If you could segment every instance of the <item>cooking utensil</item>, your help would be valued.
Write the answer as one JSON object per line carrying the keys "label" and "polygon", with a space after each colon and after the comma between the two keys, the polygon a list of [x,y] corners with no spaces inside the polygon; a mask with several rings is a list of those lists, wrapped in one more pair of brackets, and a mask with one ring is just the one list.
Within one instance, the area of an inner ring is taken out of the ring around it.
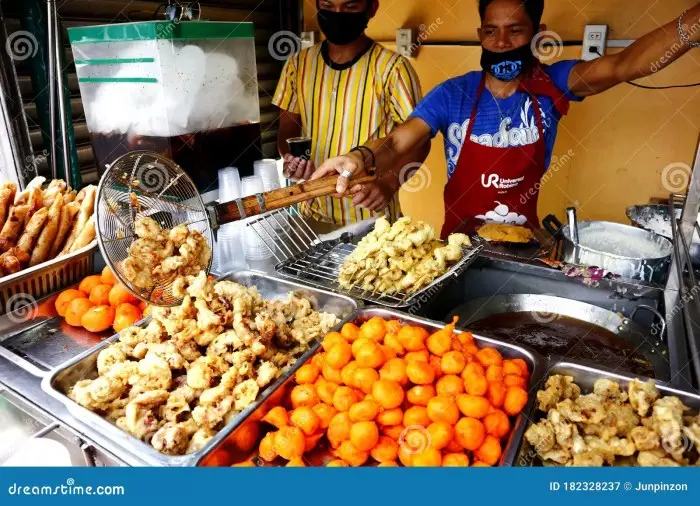
{"label": "cooking utensil", "polygon": [[[662,236],[673,241],[670,211],[668,205],[635,205],[627,207],[626,214],[632,223],[641,228]],[[693,236],[692,242],[689,246],[690,254],[694,266],[700,267],[700,236],[696,230]],[[682,212],[682,208],[675,208],[675,218],[680,219]],[[700,213],[697,218],[700,220]]]}
{"label": "cooking utensil", "polygon": [[[97,414],[79,405],[66,395],[70,388],[78,381],[84,379],[93,379],[97,377],[96,363],[98,354],[105,348],[119,339],[117,334],[57,367],[44,377],[41,387],[44,391],[65,405],[74,417],[84,423],[86,437],[124,460],[131,465],[180,466],[194,466],[224,443],[230,433],[276,390],[288,378],[293,376],[298,368],[318,349],[320,343],[308,351],[277,381],[263,390],[254,404],[245,409],[220,431],[199,451],[182,456],[171,456],[160,453],[149,445],[125,432]],[[358,308],[358,302],[348,297],[303,286],[289,281],[281,280],[256,272],[243,271],[224,275],[221,279],[228,279],[249,287],[254,286],[265,299],[285,299],[288,293],[293,291],[311,301],[314,309],[335,314],[342,320],[335,329],[339,329]]]}
{"label": "cooking utensil", "polygon": [[[157,153],[146,151],[136,151],[119,157],[103,174],[98,187],[96,206],[97,235],[101,252],[109,266],[122,283],[140,299],[158,305],[174,306],[181,304],[181,299],[172,294],[173,279],[159,281],[152,287],[143,289],[136,286],[127,279],[121,263],[128,257],[128,250],[135,237],[134,224],[141,217],[150,216],[169,229],[183,224],[202,233],[210,247],[213,243],[212,230],[224,224],[289,206],[317,197],[336,194],[336,177],[332,176],[303,183],[290,187],[240,198],[235,201],[205,206],[199,193],[191,178],[173,161]],[[358,175],[352,182],[359,184],[366,183],[376,180],[372,173]],[[211,270],[211,260],[205,271]]]}
{"label": "cooking utensil", "polygon": [[[599,267],[624,278],[652,282],[663,282],[667,274],[673,249],[669,240],[654,233],[634,227],[611,222],[600,221],[578,222],[579,242],[575,244],[569,225],[564,225],[553,215],[549,215],[543,219],[543,225],[551,234],[561,239],[561,248],[559,259],[569,264]],[[640,254],[634,254],[635,249],[639,249]]]}
{"label": "cooking utensil", "polygon": [[[619,383],[622,389],[626,391],[629,384],[635,377],[582,362],[559,358],[555,358],[548,365],[548,376],[543,377],[538,389],[543,388],[548,378],[554,375],[572,376],[575,384],[579,386],[584,394],[593,392],[593,385],[599,379],[608,379]],[[671,396],[677,396],[686,406],[700,412],[700,395],[677,389],[664,382],[647,378],[638,378],[643,382],[651,380],[656,384],[657,389],[662,397]],[[527,467],[541,465],[536,449],[523,437],[513,464],[518,467]],[[533,403],[527,417],[534,425],[547,415],[537,409],[536,403]]]}
{"label": "cooking utensil", "polygon": [[[477,335],[473,335],[474,341],[480,348],[486,346],[495,348],[506,358],[521,358],[526,362],[531,373],[529,383],[530,390],[537,385],[545,371],[544,367],[545,362],[540,355],[528,348]],[[398,320],[404,324],[421,327],[432,333],[445,327],[444,323],[418,317],[401,312],[374,307],[367,307],[358,311],[347,320],[360,324],[374,317],[391,320]],[[227,438],[228,445],[224,442],[218,447],[219,451],[211,453],[202,461],[202,465],[224,466],[251,459],[250,452],[237,451],[235,443],[237,436],[235,429]],[[511,433],[506,441],[498,465],[506,467],[512,466],[527,424],[527,418],[523,415],[530,410],[527,406],[524,411],[516,418]],[[334,458],[323,448],[318,449],[304,455],[304,459],[317,466],[325,465],[330,460]],[[249,414],[252,419],[259,419],[270,409],[281,404],[284,395],[275,395],[276,402],[259,406],[255,412]],[[289,383],[280,386],[279,394],[285,393],[281,389],[292,388],[294,379],[290,376]],[[535,403],[535,396],[531,394],[529,404]],[[242,419],[240,427],[246,421]],[[264,435],[261,431],[260,438]]]}
{"label": "cooking utensil", "polygon": [[[654,313],[661,323],[661,332],[653,333],[632,320],[637,310],[629,318],[603,308],[575,300],[547,295],[531,294],[501,295],[473,300],[455,309],[445,320],[451,321],[453,316],[459,316],[459,327],[469,329],[479,323],[488,321],[489,333],[498,338],[517,340],[537,349],[542,355],[546,354],[545,348],[553,350],[550,354],[562,354],[581,345],[574,335],[574,330],[587,331],[586,328],[573,329],[569,332],[560,329],[569,325],[576,326],[578,321],[587,323],[593,337],[596,328],[602,328],[601,337],[610,332],[615,338],[628,343],[628,351],[634,351],[643,357],[652,365],[657,377],[669,377],[668,348],[662,341],[665,328],[665,321],[662,315],[649,306],[639,306],[639,310],[646,310]],[[605,343],[605,348],[600,348],[600,353],[606,353],[606,358],[624,363],[626,359],[623,354],[616,349],[621,347],[614,343]],[[539,332],[545,327],[562,331],[553,333]],[[517,314],[533,316],[524,320],[510,317]],[[564,343],[549,341],[551,333]],[[475,327],[477,332],[486,332],[486,325]],[[582,347],[588,353],[594,353],[593,348]],[[561,317],[569,318],[577,321],[567,321]]]}

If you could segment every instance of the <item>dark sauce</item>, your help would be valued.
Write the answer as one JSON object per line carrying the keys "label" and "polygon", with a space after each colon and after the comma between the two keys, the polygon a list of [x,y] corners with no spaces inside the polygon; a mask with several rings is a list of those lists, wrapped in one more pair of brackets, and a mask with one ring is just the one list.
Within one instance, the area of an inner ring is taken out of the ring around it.
{"label": "dark sauce", "polygon": [[475,333],[530,347],[545,357],[556,355],[571,359],[590,360],[604,367],[623,370],[640,376],[655,377],[653,364],[640,353],[636,351],[633,344],[606,329],[581,320],[558,315],[554,320],[545,322],[537,314],[528,312],[518,312],[493,315],[468,325],[468,329]]}

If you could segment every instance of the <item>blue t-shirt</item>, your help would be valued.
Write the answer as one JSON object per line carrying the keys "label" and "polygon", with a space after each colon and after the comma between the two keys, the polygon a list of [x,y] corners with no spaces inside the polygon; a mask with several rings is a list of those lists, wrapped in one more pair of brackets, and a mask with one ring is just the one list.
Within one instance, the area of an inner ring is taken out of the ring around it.
{"label": "blue t-shirt", "polygon": [[[452,176],[460,153],[483,73],[476,71],[445,81],[433,89],[417,106],[411,116],[421,118],[430,126],[433,138],[439,132],[443,132],[446,158],[448,165],[448,177]],[[480,100],[474,125],[471,140],[480,144],[495,147],[509,147],[532,144],[539,139],[539,132],[530,96],[526,92],[517,91],[511,96],[505,99],[495,99],[486,88]],[[561,115],[557,111],[551,98],[544,96],[538,96],[544,129],[546,149],[546,166],[549,167]],[[557,88],[573,101],[583,100],[572,94],[567,85],[570,72],[579,60],[567,60],[558,62],[550,66],[543,65],[544,70],[550,77]]]}

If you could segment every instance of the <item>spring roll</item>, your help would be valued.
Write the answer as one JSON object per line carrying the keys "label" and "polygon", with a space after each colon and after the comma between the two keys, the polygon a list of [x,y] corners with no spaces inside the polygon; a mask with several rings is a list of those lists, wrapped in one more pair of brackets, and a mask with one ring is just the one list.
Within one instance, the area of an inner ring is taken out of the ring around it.
{"label": "spring roll", "polygon": [[89,218],[87,222],[83,228],[77,236],[74,242],[71,247],[70,252],[74,252],[87,245],[94,240],[96,231],[95,233],[94,215]]}
{"label": "spring roll", "polygon": [[29,266],[33,266],[48,260],[50,252],[58,231],[61,214],[64,205],[63,196],[60,192],[56,197],[48,212],[48,218],[33,250],[29,262]]}
{"label": "spring roll", "polygon": [[7,218],[9,210],[15,197],[17,187],[15,183],[11,182],[5,182],[0,188],[0,231],[2,228]]}
{"label": "spring roll", "polygon": [[85,191],[83,200],[80,204],[80,209],[74,225],[60,253],[60,255],[66,254],[71,251],[71,247],[76,238],[85,226],[88,220],[92,215],[94,211],[94,206],[96,194],[96,186],[90,185],[83,189]]}
{"label": "spring roll", "polygon": [[37,176],[30,182],[22,192],[18,193],[15,199],[14,205],[16,206],[25,204],[29,202],[30,195],[32,194],[34,190],[38,188],[41,192],[41,187],[46,180],[46,178],[41,176]]}
{"label": "spring roll", "polygon": [[48,210],[45,208],[41,208],[31,217],[17,243],[17,247],[30,255],[42,230],[48,218]]}
{"label": "spring roll", "polygon": [[29,208],[28,213],[28,217],[31,218],[39,209],[43,208],[43,194],[40,188],[34,188],[29,191],[28,204]]}
{"label": "spring roll", "polygon": [[2,271],[3,275],[7,275],[19,272],[22,268],[30,259],[29,255],[18,247],[13,247],[6,252],[0,255],[0,271]]}
{"label": "spring roll", "polygon": [[72,202],[76,200],[77,192],[74,190],[69,190],[71,191],[67,191],[64,195],[64,204],[67,204]]}
{"label": "spring roll", "polygon": [[79,211],[80,207],[77,203],[72,202],[63,206],[60,217],[58,230],[54,241],[53,241],[49,255],[49,258],[55,258],[61,249],[69,232],[75,221],[75,218]]}
{"label": "spring roll", "polygon": [[18,239],[24,227],[24,225],[28,212],[28,205],[24,205],[14,206],[10,209],[8,218],[0,232],[0,252],[3,253],[7,251],[11,248],[16,245]]}

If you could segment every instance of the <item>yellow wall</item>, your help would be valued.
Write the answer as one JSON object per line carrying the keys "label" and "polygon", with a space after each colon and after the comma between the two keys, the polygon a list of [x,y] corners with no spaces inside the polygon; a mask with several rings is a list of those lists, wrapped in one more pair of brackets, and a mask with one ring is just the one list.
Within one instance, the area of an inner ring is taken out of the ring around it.
{"label": "yellow wall", "polygon": [[[553,161],[556,171],[550,171],[541,193],[539,205],[540,217],[552,212],[562,217],[566,206],[577,205],[581,219],[607,220],[626,222],[625,209],[628,205],[647,202],[654,197],[666,197],[676,181],[666,184],[661,176],[672,174],[671,169],[663,170],[671,164],[692,164],[700,132],[700,88],[648,91],[624,85],[572,106],[570,113],[561,123]],[[685,9],[695,4],[697,0],[591,0],[548,0],[544,22],[565,40],[580,40],[585,24],[605,23],[611,26],[611,39],[637,38],[650,30],[671,20]],[[478,18],[475,0],[380,0],[380,11],[369,27],[369,35],[393,48],[396,28],[435,24],[429,41],[475,41]],[[479,47],[448,46],[424,46],[411,62],[419,74],[424,93],[446,79],[479,68]],[[401,201],[405,214],[429,221],[438,228],[443,222],[442,190],[446,180],[446,166],[441,136],[435,139],[426,166],[431,170],[430,185],[419,193],[402,190]],[[656,86],[700,82],[700,53],[691,52],[669,68],[642,83]],[[314,1],[305,0],[306,29],[316,30]],[[576,58],[580,56],[580,47],[566,47],[560,58]],[[570,152],[574,155],[565,163],[555,164],[558,157]]]}

